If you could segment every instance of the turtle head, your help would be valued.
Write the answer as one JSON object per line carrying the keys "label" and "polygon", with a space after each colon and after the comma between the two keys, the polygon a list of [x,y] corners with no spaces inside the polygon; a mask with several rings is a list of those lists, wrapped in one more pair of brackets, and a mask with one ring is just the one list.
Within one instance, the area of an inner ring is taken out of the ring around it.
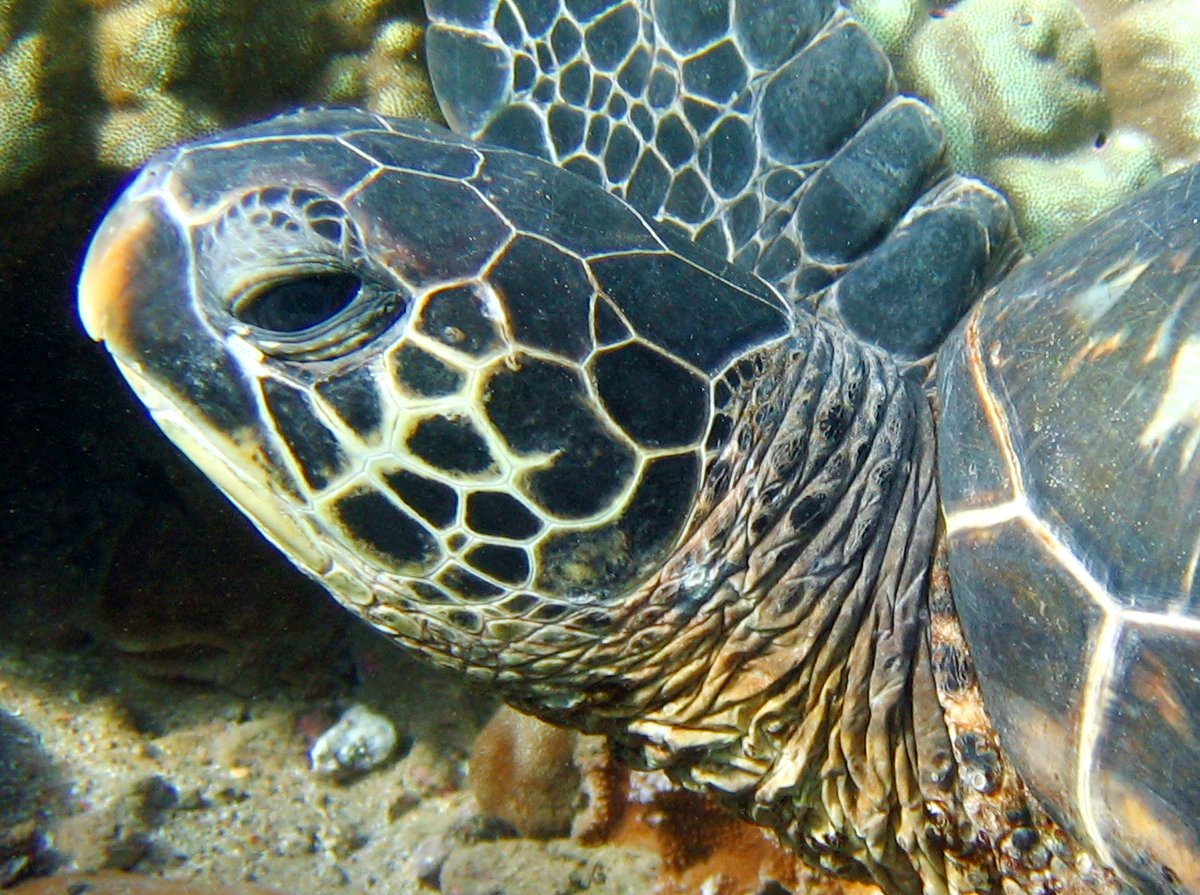
{"label": "turtle head", "polygon": [[[729,432],[716,421],[714,368],[728,367],[745,325],[785,333],[786,311],[757,297],[741,312],[720,311],[721,331],[687,334],[675,352],[647,331],[656,312],[620,299],[638,287],[628,252],[642,252],[648,280],[664,279],[646,259],[680,263],[636,214],[595,186],[516,153],[478,148],[435,128],[384,121],[364,113],[324,111],[294,115],[178,149],[150,163],[105,219],[88,254],[80,283],[80,312],[89,334],[105,341],[125,376],[163,430],[291,560],[373,624],[436,658],[500,681],[554,675],[621,630],[631,594],[648,588],[694,518],[705,458]],[[596,244],[600,232],[626,249],[598,248],[615,263],[599,266],[570,245]]]}

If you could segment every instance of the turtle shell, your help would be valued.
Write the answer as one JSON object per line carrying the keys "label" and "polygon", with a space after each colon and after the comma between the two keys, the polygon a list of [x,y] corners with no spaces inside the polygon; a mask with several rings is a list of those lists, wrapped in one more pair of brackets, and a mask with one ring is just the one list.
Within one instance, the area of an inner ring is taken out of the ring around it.
{"label": "turtle shell", "polygon": [[993,719],[1025,777],[1061,820],[1148,892],[1200,891],[1200,618],[1200,229],[1200,169],[1175,175],[1022,268],[976,307],[941,352],[939,460],[955,600]]}

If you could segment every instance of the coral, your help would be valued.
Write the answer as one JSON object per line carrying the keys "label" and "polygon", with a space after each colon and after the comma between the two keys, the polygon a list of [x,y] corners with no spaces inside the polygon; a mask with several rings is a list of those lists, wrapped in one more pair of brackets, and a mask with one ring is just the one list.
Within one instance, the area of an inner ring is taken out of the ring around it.
{"label": "coral", "polygon": [[92,64],[96,85],[103,99],[115,105],[132,103],[148,95],[166,90],[178,76],[180,68],[186,61],[181,35],[188,23],[186,6],[171,0],[137,0],[100,9],[94,28],[95,49]]}
{"label": "coral", "polygon": [[44,175],[84,182],[99,168],[129,169],[143,163],[149,154],[168,145],[299,105],[325,103],[362,105],[389,114],[439,118],[420,54],[422,34],[420,4],[413,0],[286,0],[251,5],[239,0],[47,0],[36,4],[0,0],[0,192],[10,191]]}
{"label": "coral", "polygon": [[1027,244],[1035,249],[1043,246],[1158,178],[1162,171],[1158,151],[1148,136],[1138,131],[1113,131],[1100,146],[1085,145],[1071,153],[1052,157],[1014,156],[997,158],[987,169],[988,178],[1005,192],[1018,218],[1024,222],[1024,234]]}
{"label": "coral", "polygon": [[895,56],[901,53],[921,26],[925,25],[928,15],[928,8],[925,0],[850,0],[849,4],[858,20],[870,31],[889,55]]}
{"label": "coral", "polygon": [[10,188],[24,177],[44,140],[46,125],[39,117],[38,87],[41,62],[45,55],[45,40],[37,35],[26,35],[7,44],[0,58],[0,134],[4,135],[0,148],[0,186]]}
{"label": "coral", "polygon": [[890,51],[902,88],[922,96],[938,110],[946,129],[949,159],[957,170],[990,181],[1011,196],[1026,243],[1035,251],[1174,167],[1200,156],[1200,5],[1190,0],[967,0],[940,4],[929,0],[851,0],[852,9]]}
{"label": "coral", "polygon": [[440,115],[424,64],[423,51],[424,29],[411,22],[392,22],[381,28],[364,59],[367,102],[368,107],[384,114],[406,117],[439,119]]}
{"label": "coral", "polygon": [[94,127],[96,159],[103,167],[134,168],[156,149],[217,128],[218,120],[206,111],[190,106],[170,92],[190,61],[184,37],[191,24],[186,6],[181,0],[139,0],[101,7],[96,13],[91,71],[96,88],[107,108]]}
{"label": "coral", "polygon": [[390,21],[379,29],[366,52],[359,54],[347,54],[330,62],[324,73],[324,85],[318,90],[323,101],[333,104],[360,104],[383,114],[400,117],[440,120],[440,115],[424,64],[422,52],[424,29],[414,21]]}
{"label": "coral", "polygon": [[952,163],[961,170],[980,170],[995,158],[1016,153],[1057,152],[1094,140],[1107,126],[1107,109],[1099,84],[1099,62],[1091,36],[1082,15],[1066,0],[966,0],[943,17],[934,19],[915,36],[899,69],[902,80],[937,108],[945,125]]}
{"label": "coral", "polygon": [[232,0],[92,0],[96,4],[92,74],[106,108],[97,126],[97,153],[100,164],[120,168],[136,166],[154,149],[291,105],[318,99],[309,92],[331,54],[362,48],[369,43],[381,3],[374,0],[353,4],[340,0],[330,5],[298,1],[251,5]]}
{"label": "coral", "polygon": [[52,166],[69,169],[85,159],[79,149],[80,137],[85,131],[81,106],[92,95],[87,78],[87,29],[79,24],[78,11],[70,0],[55,0],[33,5],[12,0],[0,0],[0,192],[14,189]]}
{"label": "coral", "polygon": [[151,94],[132,106],[113,108],[107,113],[95,132],[96,158],[103,166],[130,170],[142,163],[156,150],[218,128],[216,120],[200,111],[188,108],[180,99],[167,94]]}
{"label": "coral", "polygon": [[1085,16],[1095,30],[1097,50],[1102,62],[1101,84],[1110,101],[1114,124],[1136,128],[1150,135],[1166,157],[1168,170],[1200,159],[1200,5],[1193,0],[1079,0]]}

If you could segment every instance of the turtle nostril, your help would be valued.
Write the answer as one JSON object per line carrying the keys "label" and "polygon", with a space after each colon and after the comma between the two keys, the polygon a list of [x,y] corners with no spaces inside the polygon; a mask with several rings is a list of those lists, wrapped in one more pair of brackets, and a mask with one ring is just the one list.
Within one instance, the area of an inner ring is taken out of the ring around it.
{"label": "turtle nostril", "polygon": [[350,273],[333,272],[307,274],[293,279],[276,282],[248,296],[233,308],[234,316],[242,322],[266,331],[290,334],[300,333],[326,322],[348,307],[358,294],[363,282],[358,277]]}

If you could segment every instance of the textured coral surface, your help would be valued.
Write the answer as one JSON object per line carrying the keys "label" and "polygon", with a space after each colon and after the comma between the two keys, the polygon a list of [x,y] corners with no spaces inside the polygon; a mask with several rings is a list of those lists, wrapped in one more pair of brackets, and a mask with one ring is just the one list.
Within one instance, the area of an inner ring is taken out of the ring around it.
{"label": "textured coral surface", "polygon": [[1200,5],[1191,0],[963,0],[954,4],[928,0],[852,0],[850,5],[886,46],[895,63],[902,87],[929,100],[943,117],[954,166],[996,184],[1010,197],[1030,247],[1039,249],[1171,169],[1200,159]]}
{"label": "textured coral surface", "polygon": [[1135,128],[1151,136],[1171,169],[1200,159],[1200,4],[1192,0],[1076,0],[1085,18],[1096,32],[1097,52],[1102,60],[1101,82],[1111,106],[1115,125]]}
{"label": "textured coral surface", "polygon": [[429,117],[437,115],[421,57],[421,6],[414,0],[285,0],[260,4],[231,0],[47,0],[37,3],[0,0],[0,193],[49,175],[84,177],[98,166],[122,169],[134,168],[155,150],[203,133],[307,103],[357,104],[390,114]]}

